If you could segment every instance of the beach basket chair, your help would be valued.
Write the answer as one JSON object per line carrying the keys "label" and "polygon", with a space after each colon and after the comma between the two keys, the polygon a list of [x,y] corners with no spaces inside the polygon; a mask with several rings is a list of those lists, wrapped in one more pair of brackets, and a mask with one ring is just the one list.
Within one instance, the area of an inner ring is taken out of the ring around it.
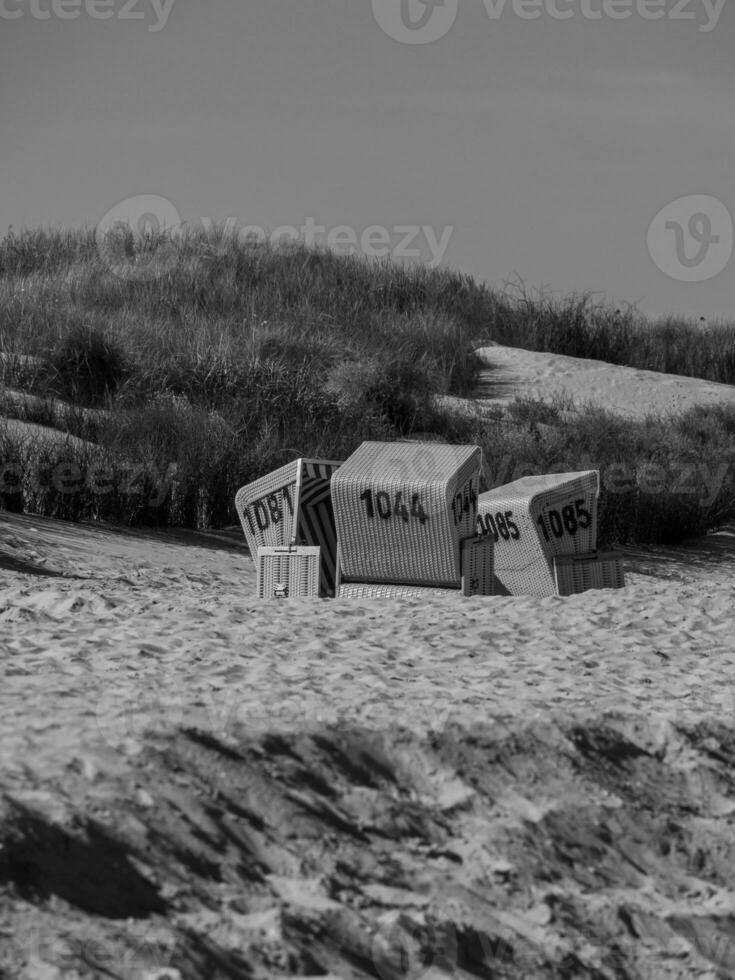
{"label": "beach basket chair", "polygon": [[495,591],[500,594],[544,596],[558,594],[553,559],[558,556],[587,555],[596,551],[599,489],[599,471],[578,472],[525,477],[506,485],[481,494],[478,503],[478,531],[493,537],[494,545]]}
{"label": "beach basket chair", "polygon": [[330,489],[331,476],[341,465],[340,461],[299,458],[238,490],[235,499],[235,507],[251,553],[257,565],[259,548],[280,548],[294,546],[320,547],[319,595],[334,596],[336,571],[337,543]]}
{"label": "beach basket chair", "polygon": [[476,525],[481,459],[480,447],[411,442],[390,443],[364,442],[333,475],[331,487],[338,543],[337,582],[336,594],[340,597],[352,597],[445,594],[448,588],[459,595],[492,594],[492,541],[476,537]]}

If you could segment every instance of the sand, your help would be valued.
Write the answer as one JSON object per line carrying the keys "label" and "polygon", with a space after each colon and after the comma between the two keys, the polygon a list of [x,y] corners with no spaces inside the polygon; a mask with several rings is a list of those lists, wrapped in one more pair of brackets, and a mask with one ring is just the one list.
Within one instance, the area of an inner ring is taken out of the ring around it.
{"label": "sand", "polygon": [[[0,537],[0,979],[52,980],[68,977],[187,978],[306,976],[461,977],[725,978],[735,974],[735,860],[735,642],[733,638],[735,527],[679,548],[625,549],[626,588],[561,598],[499,597],[469,599],[258,602],[253,565],[239,528],[220,533],[150,532],[1,513]],[[618,382],[594,389],[616,405],[632,381],[607,366]],[[567,359],[550,379],[569,378]],[[663,378],[662,406],[674,391]]]}
{"label": "sand", "polygon": [[729,925],[735,915],[729,856],[734,851],[735,657],[732,628],[735,535],[732,528],[688,548],[628,551],[626,589],[568,597],[441,600],[428,607],[415,600],[263,603],[253,599],[255,571],[238,533],[146,533],[3,514],[0,541],[0,651],[4,674],[0,694],[0,913],[0,975],[53,980],[67,976],[210,977],[291,975],[396,976],[402,948],[414,977],[435,961],[456,967],[469,956],[499,977],[723,977],[730,968]]}
{"label": "sand", "polygon": [[659,416],[680,413],[696,405],[735,405],[735,387],[681,376],[617,366],[604,362],[494,345],[480,349],[478,353],[485,365],[478,391],[479,403],[506,404],[517,396],[552,403],[556,401],[573,410],[596,406],[628,418],[644,419],[649,415]]}
{"label": "sand", "polygon": [[72,448],[93,453],[99,451],[99,447],[94,443],[79,438],[57,428],[19,420],[0,417],[0,438],[6,434],[19,443],[40,446],[57,449]]}
{"label": "sand", "polygon": [[[165,727],[183,719],[225,733],[230,725],[244,724],[256,734],[274,726],[299,730],[314,724],[344,721],[382,727],[401,720],[418,733],[448,721],[481,722],[492,716],[527,717],[551,709],[590,712],[627,708],[683,719],[712,711],[720,716],[735,709],[735,690],[722,680],[735,676],[735,645],[731,637],[734,588],[735,538],[729,529],[708,540],[709,564],[701,562],[702,545],[663,552],[626,551],[627,588],[562,598],[505,597],[439,600],[427,609],[419,600],[262,603],[255,598],[254,566],[236,530],[226,534],[135,532],[3,513],[0,560],[2,647],[7,670],[2,696],[3,766],[10,768],[17,739],[27,737],[20,720],[30,715],[41,719],[45,732],[59,726],[48,751],[66,753],[63,732],[75,740],[83,733],[114,741],[132,717],[135,730],[144,724],[140,687],[172,701],[171,709],[155,710],[153,721]],[[62,718],[55,709],[61,697],[65,706]]]}

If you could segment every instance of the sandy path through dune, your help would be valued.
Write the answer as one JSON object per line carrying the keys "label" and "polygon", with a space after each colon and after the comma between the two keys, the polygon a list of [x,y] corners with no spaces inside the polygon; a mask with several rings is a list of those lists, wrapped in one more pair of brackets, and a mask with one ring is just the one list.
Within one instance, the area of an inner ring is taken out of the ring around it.
{"label": "sandy path through dune", "polygon": [[600,361],[494,345],[479,350],[478,354],[486,366],[479,383],[477,394],[480,403],[503,404],[520,397],[548,402],[557,399],[564,403],[571,401],[578,408],[594,405],[630,418],[643,419],[648,415],[664,415],[685,411],[698,404],[735,404],[735,386],[714,383],[681,376],[618,366]]}

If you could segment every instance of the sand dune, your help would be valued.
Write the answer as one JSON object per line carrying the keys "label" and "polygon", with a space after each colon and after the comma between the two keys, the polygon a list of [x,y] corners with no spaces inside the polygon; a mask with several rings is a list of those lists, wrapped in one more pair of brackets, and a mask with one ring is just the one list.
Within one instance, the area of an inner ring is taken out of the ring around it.
{"label": "sand dune", "polygon": [[0,439],[5,433],[22,443],[39,444],[44,446],[57,448],[72,447],[99,453],[99,447],[95,444],[72,435],[60,429],[19,420],[0,417]]}
{"label": "sand dune", "polygon": [[69,403],[57,398],[45,398],[14,389],[4,388],[0,395],[1,403],[15,414],[45,411],[51,418],[55,427],[62,428],[66,424],[69,418],[81,418],[85,420],[95,420],[108,417],[110,413],[104,410],[86,408]]}
{"label": "sand dune", "polygon": [[488,369],[482,375],[477,395],[481,403],[505,404],[518,396],[548,402],[555,399],[571,407],[582,409],[593,405],[630,418],[643,419],[648,415],[663,415],[682,412],[698,404],[735,405],[735,387],[691,378],[612,365],[605,362],[494,345],[477,351]]}

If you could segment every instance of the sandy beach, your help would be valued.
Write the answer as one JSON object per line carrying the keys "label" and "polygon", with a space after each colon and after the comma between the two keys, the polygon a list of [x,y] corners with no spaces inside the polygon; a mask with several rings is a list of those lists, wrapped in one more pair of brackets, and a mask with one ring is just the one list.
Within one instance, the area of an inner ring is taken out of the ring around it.
{"label": "sandy beach", "polygon": [[733,975],[735,759],[735,645],[733,641],[735,527],[678,548],[625,549],[626,588],[561,598],[501,597],[466,599],[263,603],[254,598],[255,571],[239,527],[220,532],[159,532],[63,522],[4,512],[0,515],[0,976],[48,980],[70,977],[157,978],[283,976],[471,977],[720,978]]}

